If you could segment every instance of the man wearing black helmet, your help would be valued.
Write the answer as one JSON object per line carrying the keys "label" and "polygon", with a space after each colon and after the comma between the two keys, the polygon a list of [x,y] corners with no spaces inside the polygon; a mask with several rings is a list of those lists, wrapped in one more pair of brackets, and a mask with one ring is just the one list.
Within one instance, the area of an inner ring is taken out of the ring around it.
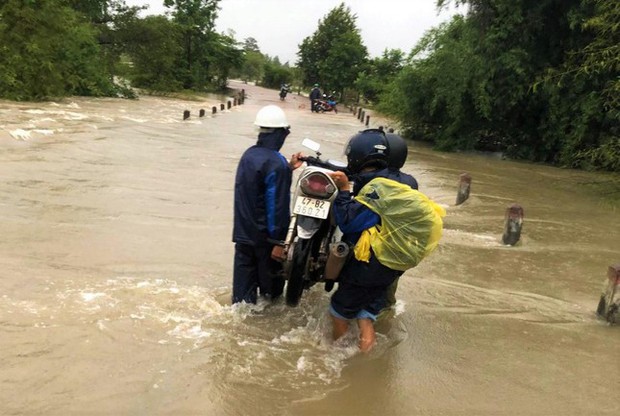
{"label": "man wearing black helmet", "polygon": [[309,95],[310,103],[310,107],[312,112],[315,112],[315,105],[316,101],[320,99],[322,95],[320,90],[319,88],[319,84],[314,84],[313,88],[311,91]]}
{"label": "man wearing black helmet", "polygon": [[[374,347],[376,339],[373,323],[379,314],[387,305],[386,297],[388,288],[403,272],[382,265],[371,251],[370,258],[366,261],[351,257],[340,274],[338,288],[331,298],[330,311],[333,323],[333,336],[336,340],[347,332],[350,320],[356,319],[360,330],[359,348],[365,353]],[[382,177],[417,188],[417,183],[413,177],[406,178],[399,171],[388,168],[390,151],[388,138],[382,130],[370,129],[354,135],[347,144],[345,152],[348,162],[348,170],[354,181],[353,196],[357,195],[362,188],[373,179]],[[343,234],[343,240],[353,247],[358,241],[363,231],[371,228],[380,223],[380,216],[352,197],[348,177],[344,172],[335,172],[331,175],[340,190],[334,204],[335,219]]]}
{"label": "man wearing black helmet", "polygon": [[[413,189],[418,189],[418,184],[416,179],[412,176],[401,171],[401,169],[404,165],[408,155],[408,147],[406,142],[400,135],[393,133],[393,129],[389,129],[390,132],[386,133],[386,137],[390,150],[388,158],[388,168],[397,181],[409,185]],[[395,294],[398,286],[399,277],[389,286],[386,295],[386,308],[394,306],[396,302]]]}

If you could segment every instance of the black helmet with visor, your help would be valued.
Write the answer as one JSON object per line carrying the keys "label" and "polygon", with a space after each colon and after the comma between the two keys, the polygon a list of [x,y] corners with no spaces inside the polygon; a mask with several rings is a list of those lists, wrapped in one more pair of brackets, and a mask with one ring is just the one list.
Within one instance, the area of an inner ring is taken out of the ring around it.
{"label": "black helmet with visor", "polygon": [[378,129],[368,129],[360,132],[350,138],[345,148],[345,153],[348,163],[348,169],[351,174],[358,174],[364,169],[370,167],[378,169],[387,167],[389,154],[389,144],[384,132]]}

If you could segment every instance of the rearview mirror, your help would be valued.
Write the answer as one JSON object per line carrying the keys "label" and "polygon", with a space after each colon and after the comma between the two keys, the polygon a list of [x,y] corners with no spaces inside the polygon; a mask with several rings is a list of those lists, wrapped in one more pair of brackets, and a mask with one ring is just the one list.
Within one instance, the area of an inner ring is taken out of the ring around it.
{"label": "rearview mirror", "polygon": [[320,148],[320,144],[308,138],[304,138],[302,142],[302,146],[306,147],[315,152],[318,152]]}

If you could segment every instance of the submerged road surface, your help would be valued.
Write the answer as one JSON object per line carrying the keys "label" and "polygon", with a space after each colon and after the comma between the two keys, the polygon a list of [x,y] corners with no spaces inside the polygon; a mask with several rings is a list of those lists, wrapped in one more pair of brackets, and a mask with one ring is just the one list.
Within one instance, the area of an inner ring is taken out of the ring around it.
{"label": "submerged road surface", "polygon": [[[309,111],[307,98],[291,94],[281,103],[277,92],[234,82],[248,94],[244,105],[212,115],[209,108],[227,99],[221,96],[200,103],[148,97],[135,101],[111,99],[76,99],[55,103],[0,103],[0,415],[488,415],[617,415],[620,411],[619,328],[606,326],[594,314],[608,265],[620,262],[617,238],[620,233],[619,206],[601,197],[593,184],[609,181],[609,176],[510,162],[478,155],[436,153],[420,145],[411,145],[405,170],[419,179],[421,191],[446,207],[445,230],[440,249],[401,279],[395,316],[378,323],[378,345],[370,355],[358,354],[354,329],[341,343],[332,343],[327,310],[330,295],[317,286],[305,294],[297,309],[282,304],[232,307],[230,303],[232,272],[232,201],[235,167],[243,151],[255,142],[254,115],[266,103],[283,106],[293,130],[282,151],[286,156],[303,149],[300,142],[307,136],[320,143],[325,157],[342,158],[343,143],[363,125],[343,107],[339,113],[314,114]],[[516,202],[526,209],[522,240],[515,248],[501,243],[506,207]],[[473,179],[471,198],[455,207],[458,174],[469,171]],[[181,121],[184,109],[192,110],[190,120]],[[195,117],[201,107],[207,109],[205,118]]]}

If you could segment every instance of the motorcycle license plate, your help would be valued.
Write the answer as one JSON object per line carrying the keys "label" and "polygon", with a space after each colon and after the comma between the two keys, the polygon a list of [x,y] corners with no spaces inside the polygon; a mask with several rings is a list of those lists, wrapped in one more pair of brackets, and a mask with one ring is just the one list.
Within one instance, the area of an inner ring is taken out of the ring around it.
{"label": "motorcycle license plate", "polygon": [[295,214],[313,217],[316,218],[324,219],[328,217],[330,206],[330,202],[328,201],[312,198],[308,197],[298,196],[293,207],[293,211]]}

